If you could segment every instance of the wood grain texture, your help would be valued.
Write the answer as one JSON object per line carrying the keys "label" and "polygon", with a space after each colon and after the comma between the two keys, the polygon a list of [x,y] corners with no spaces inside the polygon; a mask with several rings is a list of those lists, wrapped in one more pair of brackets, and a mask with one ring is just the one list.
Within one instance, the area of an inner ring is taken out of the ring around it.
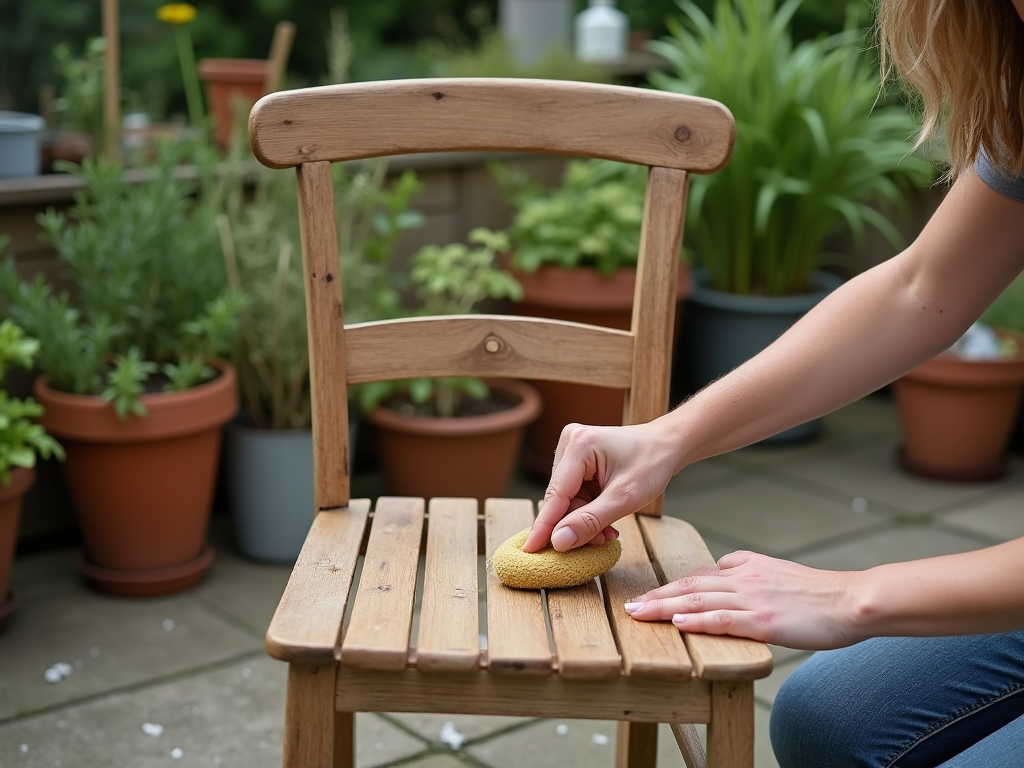
{"label": "wood grain texture", "polygon": [[417,642],[417,666],[421,671],[461,673],[478,671],[480,653],[478,603],[477,560],[477,499],[456,499],[434,498],[430,500],[422,603]]}
{"label": "wood grain texture", "polygon": [[704,723],[710,719],[710,684],[699,680],[685,686],[665,679],[619,677],[606,680],[567,680],[555,674],[541,676],[482,673],[475,675],[433,675],[410,668],[400,673],[371,671],[341,666],[338,671],[337,706],[363,711],[394,712],[438,712],[464,714],[618,720],[655,723],[665,721]]}
{"label": "wood grain texture", "polygon": [[377,670],[399,670],[406,668],[415,596],[417,571],[426,503],[421,498],[381,497],[377,502],[358,589],[341,649],[341,664]]}
{"label": "wood grain texture", "polygon": [[[698,677],[709,680],[749,680],[763,678],[770,674],[773,666],[773,657],[765,643],[734,637],[687,633],[683,636]],[[682,578],[695,568],[715,566],[716,562],[698,533],[688,522],[672,518],[656,519],[645,517],[639,519],[640,529],[658,576],[659,583],[666,583]]]}
{"label": "wood grain texture", "polygon": [[[632,368],[632,388],[626,392],[623,424],[646,423],[666,413],[669,405],[671,371],[674,345],[674,321],[678,299],[676,289],[689,177],[686,172],[668,168],[651,168],[648,177],[631,324],[635,340]],[[640,510],[641,514],[660,515],[663,503],[663,493]]]}
{"label": "wood grain texture", "polygon": [[258,101],[250,114],[249,135],[255,156],[268,167],[283,168],[313,161],[335,161],[418,152],[507,150],[593,157],[709,173],[722,169],[733,147],[735,132],[732,116],[724,106],[706,99],[628,87],[574,82],[485,78],[401,80],[320,87],[273,94]]}
{"label": "wood grain texture", "polygon": [[297,173],[310,367],[314,456],[315,505],[317,509],[343,507],[348,504],[350,494],[347,393],[345,387],[345,350],[342,300],[332,174],[330,163],[321,162],[299,166]]}
{"label": "wood grain texture", "polygon": [[686,768],[707,768],[706,756],[695,727],[691,724],[677,723],[670,723],[670,728],[682,755]]}
{"label": "wood grain texture", "polygon": [[714,682],[711,686],[711,699],[712,715],[707,734],[707,768],[754,768],[754,705],[753,682],[741,682]]}
{"label": "wood grain texture", "polygon": [[618,676],[621,672],[621,657],[617,650],[604,604],[596,583],[593,579],[587,584],[572,588],[546,590],[547,605],[559,674],[566,678],[581,678],[598,679]]}
{"label": "wood grain texture", "polygon": [[348,508],[322,511],[315,517],[266,634],[266,647],[270,656],[284,661],[308,663],[333,663],[337,660],[341,631],[348,597],[368,516],[370,503],[368,499],[356,499]]}
{"label": "wood grain texture", "polygon": [[617,723],[615,768],[655,768],[657,761],[657,749],[658,723],[621,722]]}
{"label": "wood grain texture", "polygon": [[649,560],[635,516],[630,515],[617,522],[622,548],[622,554],[618,563],[602,577],[608,613],[623,661],[623,671],[629,676],[655,676],[665,680],[691,681],[692,667],[689,656],[678,631],[670,623],[634,621],[623,609],[624,603],[658,585],[657,577]]}
{"label": "wood grain texture", "polygon": [[532,501],[521,499],[486,499],[485,506],[487,597],[487,649],[486,656],[490,672],[498,674],[552,675],[552,654],[549,646],[540,591],[511,589],[502,584],[494,572],[492,561],[495,550],[504,541],[533,523],[534,509]]}
{"label": "wood grain texture", "polygon": [[335,680],[336,666],[332,659],[330,663],[319,665],[290,664],[288,669],[283,750],[283,768],[336,768],[334,743],[335,733]]}
{"label": "wood grain texture", "polygon": [[633,337],[629,332],[555,320],[508,316],[475,315],[460,317],[415,318],[359,324],[346,327],[348,384],[403,378],[446,376],[498,376],[566,381],[623,389],[629,386],[634,356]]}
{"label": "wood grain texture", "polygon": [[334,756],[332,768],[355,768],[356,764],[355,756],[356,746],[355,713],[346,711],[335,711],[334,722]]}

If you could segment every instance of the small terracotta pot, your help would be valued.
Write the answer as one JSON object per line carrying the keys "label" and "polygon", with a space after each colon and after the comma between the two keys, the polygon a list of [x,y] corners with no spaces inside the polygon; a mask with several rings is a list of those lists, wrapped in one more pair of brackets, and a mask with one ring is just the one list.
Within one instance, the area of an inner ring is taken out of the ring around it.
{"label": "small terracotta pot", "polygon": [[899,379],[894,386],[903,433],[904,442],[897,453],[900,464],[910,472],[932,478],[959,481],[989,480],[1003,475],[1008,470],[1008,443],[1024,389],[1024,335],[999,329],[999,335],[1015,337],[1021,344],[1022,351],[1012,358],[994,361],[965,360],[948,353],[942,353]]}
{"label": "small terracotta pot", "polygon": [[234,100],[239,99],[251,106],[267,93],[267,83],[270,72],[269,60],[247,59],[203,59],[198,64],[198,74],[206,83],[208,110],[214,121],[214,139],[221,148],[227,147],[232,135],[234,123]]}
{"label": "small terracotta pot", "polygon": [[0,487],[0,630],[5,625],[7,620],[13,612],[18,601],[10,589],[10,576],[16,547],[18,526],[23,498],[35,480],[34,469],[17,467],[11,470],[11,479],[9,485]]}
{"label": "small terracotta pot", "polygon": [[525,426],[537,416],[541,407],[540,397],[534,388],[522,381],[503,379],[486,382],[491,388],[512,394],[520,401],[510,409],[481,416],[453,418],[407,417],[386,408],[377,408],[364,417],[376,426],[378,448],[388,490],[394,495],[424,497],[471,497],[480,500],[504,495],[513,470]]}
{"label": "small terracotta pot", "polygon": [[35,380],[34,395],[46,411],[40,422],[61,440],[67,454],[64,470],[85,539],[86,551],[79,568],[98,589],[119,594],[163,594],[187,587],[201,578],[213,557],[205,543],[223,426],[237,411],[236,377],[233,367],[223,361],[212,361],[221,374],[214,380],[181,392],[142,395],[141,400],[148,410],[147,416],[118,420],[111,405],[94,396],[74,395],[50,389],[45,375]]}
{"label": "small terracotta pot", "polygon": [[[546,264],[533,273],[513,272],[524,288],[523,301],[510,306],[515,314],[584,323],[625,330],[630,329],[636,268],[621,268],[607,278],[594,269],[583,267],[570,270]],[[549,381],[530,380],[541,394],[542,410],[538,419],[528,427],[522,454],[522,464],[533,476],[546,483],[549,477],[554,453],[563,427],[569,423],[600,425],[621,425],[624,408],[624,391],[609,388]],[[691,293],[692,285],[688,264],[682,261],[679,266],[677,300],[680,304]],[[677,303],[675,335],[679,332],[680,314]]]}

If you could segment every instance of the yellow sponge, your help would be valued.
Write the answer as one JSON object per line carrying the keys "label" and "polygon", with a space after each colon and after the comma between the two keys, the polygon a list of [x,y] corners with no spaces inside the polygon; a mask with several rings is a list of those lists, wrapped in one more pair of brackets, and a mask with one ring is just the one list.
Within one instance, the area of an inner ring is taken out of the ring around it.
{"label": "yellow sponge", "polygon": [[536,553],[526,553],[521,551],[531,529],[527,528],[504,542],[496,549],[493,559],[493,567],[500,581],[507,586],[524,589],[540,589],[570,587],[583,584],[611,569],[621,556],[621,544],[617,539],[609,541],[598,547],[586,545],[566,552],[559,552],[549,545]]}

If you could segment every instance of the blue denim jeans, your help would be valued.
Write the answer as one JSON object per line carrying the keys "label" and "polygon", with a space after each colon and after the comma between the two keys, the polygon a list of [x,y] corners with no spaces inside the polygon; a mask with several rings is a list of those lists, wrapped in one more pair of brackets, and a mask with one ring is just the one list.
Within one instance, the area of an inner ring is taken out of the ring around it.
{"label": "blue denim jeans", "polygon": [[770,720],[771,742],[781,768],[1020,768],[1024,765],[1024,631],[1004,634],[938,638],[875,638],[844,649],[817,653],[791,675],[776,697]]}

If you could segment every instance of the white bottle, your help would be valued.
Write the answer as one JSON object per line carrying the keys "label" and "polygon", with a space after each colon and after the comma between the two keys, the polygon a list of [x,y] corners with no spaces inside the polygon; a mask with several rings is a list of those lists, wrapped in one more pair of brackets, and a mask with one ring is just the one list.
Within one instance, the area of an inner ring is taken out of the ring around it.
{"label": "white bottle", "polygon": [[575,22],[575,53],[577,60],[602,63],[618,63],[627,59],[628,47],[629,24],[627,16],[614,6],[614,0],[589,0],[589,7],[577,15]]}

